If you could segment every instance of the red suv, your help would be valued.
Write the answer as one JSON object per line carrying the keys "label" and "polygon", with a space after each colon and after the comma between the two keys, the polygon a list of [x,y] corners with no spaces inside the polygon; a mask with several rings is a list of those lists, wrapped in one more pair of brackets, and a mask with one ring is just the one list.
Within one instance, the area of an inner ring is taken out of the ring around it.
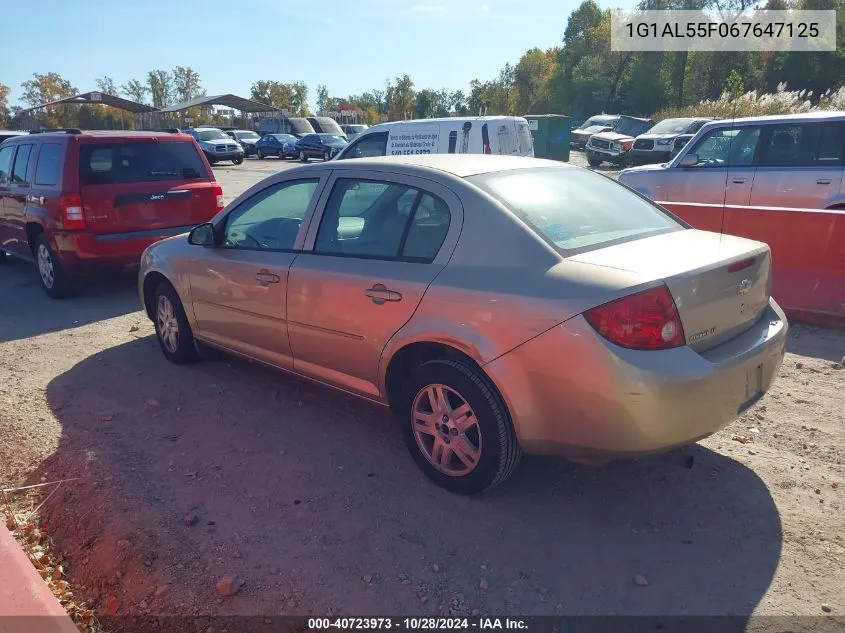
{"label": "red suv", "polygon": [[192,137],[182,133],[86,131],[70,129],[42,131],[8,139],[0,145],[0,264],[10,255],[25,258],[37,264],[43,288],[50,297],[61,298],[73,292],[74,278],[98,268],[138,266],[141,253],[150,244],[165,237],[189,231],[193,226],[207,221],[224,207],[222,188],[215,180],[208,162]]}

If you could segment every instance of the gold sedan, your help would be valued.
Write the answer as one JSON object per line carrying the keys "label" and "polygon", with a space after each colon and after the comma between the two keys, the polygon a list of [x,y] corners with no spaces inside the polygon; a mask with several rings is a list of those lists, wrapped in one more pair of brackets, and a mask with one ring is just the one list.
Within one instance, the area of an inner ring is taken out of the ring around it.
{"label": "gold sedan", "polygon": [[279,368],[393,408],[400,421],[411,456],[428,477],[450,491],[472,495],[503,482],[517,466],[522,452],[555,454],[590,463],[666,449],[696,441],[722,428],[763,396],[774,378],[784,354],[788,322],[770,294],[771,256],[766,244],[692,229],[639,195],[601,175],[552,161],[516,157],[428,155],[324,163],[287,170],[256,184],[205,225],[148,247],[142,258],[138,289],[165,356],[176,364],[196,361],[199,345],[207,345]]}

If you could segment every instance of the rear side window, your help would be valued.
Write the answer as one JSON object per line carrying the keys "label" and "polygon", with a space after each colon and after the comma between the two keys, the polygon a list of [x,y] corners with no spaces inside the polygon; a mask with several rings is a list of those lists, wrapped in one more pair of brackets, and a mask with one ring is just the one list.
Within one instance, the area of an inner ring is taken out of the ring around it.
{"label": "rear side window", "polygon": [[656,206],[605,176],[588,171],[564,168],[541,168],[496,172],[475,176],[468,179],[505,205],[543,239],[568,255],[639,238],[685,228]]}
{"label": "rear side window", "polygon": [[61,144],[45,143],[41,145],[36,166],[35,179],[35,185],[50,186],[54,186],[58,184],[61,153]]}
{"label": "rear side window", "polygon": [[22,144],[18,146],[18,150],[15,159],[12,176],[12,182],[19,184],[28,182],[28,177],[29,161],[33,144]]}
{"label": "rear side window", "polygon": [[385,156],[387,133],[375,133],[360,138],[345,152],[342,158],[353,158],[374,157]]}
{"label": "rear side window", "polygon": [[768,137],[764,144],[760,166],[767,167],[838,166],[842,163],[843,143],[843,124],[838,122],[820,122],[770,126]]}
{"label": "rear side window", "polygon": [[118,184],[136,182],[147,182],[203,178],[206,174],[202,161],[193,143],[173,141],[134,141],[118,143],[88,144],[80,146],[80,185]]}
{"label": "rear side window", "polygon": [[8,184],[11,177],[11,163],[14,150],[14,146],[8,146],[0,149],[0,184]]}

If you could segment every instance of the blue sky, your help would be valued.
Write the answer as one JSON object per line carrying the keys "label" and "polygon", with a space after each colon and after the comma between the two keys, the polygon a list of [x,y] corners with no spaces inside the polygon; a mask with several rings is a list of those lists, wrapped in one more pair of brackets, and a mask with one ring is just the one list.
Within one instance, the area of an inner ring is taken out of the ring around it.
{"label": "blue sky", "polygon": [[[506,62],[515,62],[530,47],[546,48],[560,44],[568,16],[581,0],[367,0],[310,2],[299,0],[37,0],[37,19],[29,2],[5,2],[0,59],[15,60],[0,67],[0,82],[12,88],[11,103],[16,103],[21,93],[20,84],[36,72],[58,72],[82,92],[94,89],[97,76],[111,75],[119,86],[134,77],[143,80],[150,69],[190,66],[197,70],[208,94],[233,93],[248,97],[251,84],[258,79],[307,82],[312,107],[318,84],[325,84],[333,97],[384,87],[385,79],[408,72],[418,88],[467,89],[470,79],[491,79]],[[624,0],[611,8],[633,6],[633,0]],[[36,36],[24,25],[37,21]]]}

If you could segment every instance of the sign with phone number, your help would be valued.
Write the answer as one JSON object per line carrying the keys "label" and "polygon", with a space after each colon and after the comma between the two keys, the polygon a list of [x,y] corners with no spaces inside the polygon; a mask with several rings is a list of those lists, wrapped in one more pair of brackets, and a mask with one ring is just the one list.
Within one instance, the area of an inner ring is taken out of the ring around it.
{"label": "sign with phone number", "polygon": [[414,131],[397,132],[390,135],[388,139],[388,153],[391,155],[405,155],[428,154],[436,152],[439,134],[437,129],[432,126],[425,126],[425,128],[420,130]]}

